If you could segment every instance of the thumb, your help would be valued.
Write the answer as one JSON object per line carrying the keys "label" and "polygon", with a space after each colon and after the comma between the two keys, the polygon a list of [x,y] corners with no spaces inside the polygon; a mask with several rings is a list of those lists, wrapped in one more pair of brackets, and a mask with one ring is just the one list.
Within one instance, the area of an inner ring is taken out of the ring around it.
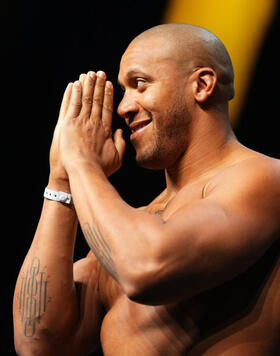
{"label": "thumb", "polygon": [[123,158],[125,151],[126,145],[125,141],[123,137],[123,130],[121,129],[117,129],[114,134],[113,139],[114,143],[119,155],[121,162],[123,159]]}
{"label": "thumb", "polygon": [[64,117],[66,115],[69,105],[70,102],[72,89],[73,83],[69,83],[66,88],[65,90],[61,104],[59,115],[59,118]]}

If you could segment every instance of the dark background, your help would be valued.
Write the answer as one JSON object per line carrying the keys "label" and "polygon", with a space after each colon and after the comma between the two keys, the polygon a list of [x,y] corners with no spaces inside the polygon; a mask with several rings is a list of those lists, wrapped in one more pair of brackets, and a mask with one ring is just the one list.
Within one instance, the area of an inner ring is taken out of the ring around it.
{"label": "dark background", "polygon": [[[3,28],[2,56],[8,59],[8,63],[2,66],[2,87],[6,95],[2,103],[2,161],[4,181],[2,200],[5,209],[2,244],[3,258],[8,258],[8,300],[4,307],[7,311],[7,350],[0,354],[14,355],[12,324],[12,296],[18,272],[34,235],[42,204],[42,195],[48,179],[48,154],[62,96],[67,83],[78,79],[79,74],[91,70],[104,70],[116,88],[115,103],[116,108],[120,97],[116,84],[120,58],[131,39],[147,28],[161,23],[167,2],[158,0],[148,1],[134,1],[104,2],[100,1],[59,1],[55,3],[44,1],[3,2],[1,11]],[[280,98],[278,85],[280,60],[279,55],[279,4],[277,12],[264,41],[247,97],[238,122],[234,128],[237,136],[242,143],[256,150],[280,159],[279,136],[279,102]],[[144,170],[137,167],[134,161],[134,150],[128,145],[123,167],[111,177],[111,181],[126,201],[134,206],[140,206],[148,203],[165,186],[162,172]],[[79,231],[75,255],[76,259],[84,256],[88,249]],[[114,126],[124,128],[126,138],[128,133],[121,119],[115,115]]]}

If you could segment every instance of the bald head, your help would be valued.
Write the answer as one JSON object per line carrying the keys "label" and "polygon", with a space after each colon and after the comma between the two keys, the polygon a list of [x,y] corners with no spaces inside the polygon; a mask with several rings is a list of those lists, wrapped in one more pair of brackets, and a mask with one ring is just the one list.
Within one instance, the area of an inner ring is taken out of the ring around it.
{"label": "bald head", "polygon": [[234,95],[234,76],[232,64],[228,53],[222,42],[211,32],[201,27],[188,24],[173,23],[169,24],[165,24],[153,27],[145,31],[139,35],[131,42],[130,46],[150,39],[154,40],[158,39],[160,43],[164,42],[170,49],[172,57],[176,60],[178,67],[187,73],[192,71],[197,68],[208,67],[212,68],[215,72],[217,76],[217,87],[226,100],[231,100]]}

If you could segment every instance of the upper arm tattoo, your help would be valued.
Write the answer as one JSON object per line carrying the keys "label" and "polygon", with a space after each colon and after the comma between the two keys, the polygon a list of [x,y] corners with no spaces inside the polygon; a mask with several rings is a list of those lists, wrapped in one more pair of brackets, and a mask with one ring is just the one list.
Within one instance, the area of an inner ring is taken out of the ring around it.
{"label": "upper arm tattoo", "polygon": [[103,267],[118,281],[118,276],[116,268],[115,263],[111,255],[111,250],[99,228],[100,227],[94,227],[91,223],[86,222],[82,227],[84,235],[90,247]]}

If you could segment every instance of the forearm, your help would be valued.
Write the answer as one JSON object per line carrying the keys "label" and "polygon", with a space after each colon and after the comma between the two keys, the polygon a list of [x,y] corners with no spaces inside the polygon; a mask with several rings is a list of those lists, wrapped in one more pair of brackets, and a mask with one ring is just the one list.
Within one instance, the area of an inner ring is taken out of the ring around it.
{"label": "forearm", "polygon": [[156,259],[156,253],[153,242],[157,240],[164,222],[159,216],[150,214],[130,206],[122,199],[98,166],[81,166],[70,171],[69,179],[77,213],[86,239],[89,245],[101,263],[107,270],[124,288],[131,279],[138,274],[143,274],[144,270],[151,268]]}
{"label": "forearm", "polygon": [[19,274],[15,290],[13,311],[14,315],[15,339],[16,347],[22,347],[30,344],[33,348],[39,339],[42,349],[46,343],[55,347],[54,336],[63,338],[63,333],[68,331],[71,327],[71,323],[75,323],[78,317],[78,313],[77,304],[73,279],[73,254],[77,225],[76,213],[74,208],[49,200],[45,199],[40,219],[32,244],[25,259]]}
{"label": "forearm", "polygon": [[158,240],[163,223],[159,216],[155,216],[131,207],[123,201],[109,182],[106,177],[116,171],[121,165],[125,150],[125,142],[122,136],[122,130],[116,130],[112,135],[113,88],[111,83],[106,81],[106,75],[101,71],[96,75],[92,72],[87,74],[83,86],[77,82],[73,83],[72,92],[67,117],[61,121],[61,136],[60,145],[61,161],[69,179],[75,206],[82,229],[89,245],[99,261],[118,282],[127,295],[139,283],[134,281],[140,276],[145,278],[151,269],[154,273],[153,265],[155,261],[157,252],[153,241]]}

